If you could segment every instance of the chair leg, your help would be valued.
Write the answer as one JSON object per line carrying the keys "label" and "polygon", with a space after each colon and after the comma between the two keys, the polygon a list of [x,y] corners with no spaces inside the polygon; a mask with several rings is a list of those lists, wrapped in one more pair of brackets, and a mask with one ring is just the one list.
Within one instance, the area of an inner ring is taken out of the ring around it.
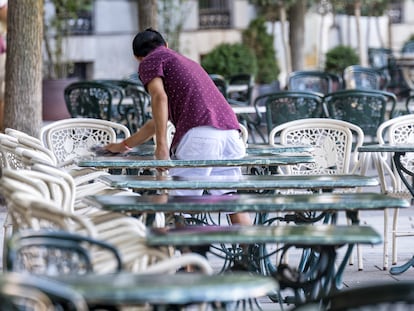
{"label": "chair leg", "polygon": [[392,235],[392,263],[393,265],[397,264],[397,231],[398,223],[399,209],[395,209],[394,212],[393,220]]}
{"label": "chair leg", "polygon": [[388,240],[388,219],[389,221],[388,213],[388,209],[384,209],[384,220],[383,239],[383,270],[387,270],[388,268],[389,257],[388,248],[389,241]]}

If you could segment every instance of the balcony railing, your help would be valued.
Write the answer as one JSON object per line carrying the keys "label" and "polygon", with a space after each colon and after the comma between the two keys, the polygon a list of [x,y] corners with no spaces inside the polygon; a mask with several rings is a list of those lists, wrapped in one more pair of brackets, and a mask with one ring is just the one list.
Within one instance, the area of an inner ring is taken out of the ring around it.
{"label": "balcony railing", "polygon": [[230,12],[229,10],[224,10],[226,11],[220,10],[200,10],[199,17],[199,25],[200,29],[225,29],[230,28],[231,25]]}

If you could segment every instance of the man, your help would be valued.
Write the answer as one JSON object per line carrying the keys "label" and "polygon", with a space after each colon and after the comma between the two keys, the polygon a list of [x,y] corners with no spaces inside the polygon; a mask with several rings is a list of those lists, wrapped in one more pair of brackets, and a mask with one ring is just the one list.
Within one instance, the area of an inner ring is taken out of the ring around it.
{"label": "man", "polygon": [[[197,63],[170,49],[160,33],[152,29],[147,29],[135,36],[132,46],[134,55],[139,63],[139,76],[151,96],[151,102],[153,118],[143,125],[140,130],[120,143],[107,145],[106,149],[115,152],[125,152],[136,146],[150,140],[155,134],[156,140],[155,158],[160,159],[221,159],[242,158],[245,154],[245,148],[237,118],[227,101],[215,85],[205,70]],[[176,176],[240,175],[242,170],[238,167],[217,167],[213,168],[175,168],[170,170],[170,174]],[[231,223],[251,224],[249,214],[230,214]],[[175,133],[169,150],[167,139],[167,123],[169,119],[175,127]],[[176,195],[202,194],[202,191],[186,191],[170,192]],[[224,190],[213,192],[213,194],[224,193]]]}

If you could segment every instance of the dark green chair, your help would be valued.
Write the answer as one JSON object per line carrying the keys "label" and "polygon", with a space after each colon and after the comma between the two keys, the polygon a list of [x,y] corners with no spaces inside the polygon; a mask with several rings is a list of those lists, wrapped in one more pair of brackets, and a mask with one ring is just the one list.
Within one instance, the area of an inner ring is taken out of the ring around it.
{"label": "dark green chair", "polygon": [[368,48],[368,59],[370,67],[371,67],[379,72],[381,76],[381,84],[380,88],[387,91],[394,93],[397,97],[401,98],[405,98],[409,95],[410,89],[404,79],[401,69],[396,63],[396,59],[392,50],[388,48]]}
{"label": "dark green chair", "polygon": [[266,107],[266,114],[264,119],[266,123],[267,131],[267,136],[274,127],[283,123],[295,120],[309,118],[319,118],[324,117],[323,102],[323,94],[307,91],[281,91],[279,92],[269,93],[257,97],[254,102],[255,107],[264,106]]}
{"label": "dark green chair", "polygon": [[28,230],[16,233],[7,241],[6,250],[6,265],[5,270],[9,272],[29,273],[41,275],[57,275],[72,274],[103,273],[96,270],[96,264],[105,260],[107,267],[111,267],[110,272],[118,272],[122,270],[122,263],[120,255],[116,248],[105,242],[85,236],[58,230],[44,230],[36,231]]}
{"label": "dark green chair", "polygon": [[25,274],[13,273],[0,274],[0,311],[7,311],[36,310],[57,310],[80,311],[85,311],[89,310],[86,302],[83,296],[70,287],[60,282],[55,281],[26,273]]}
{"label": "dark green chair", "polygon": [[227,99],[227,82],[225,78],[221,75],[217,74],[209,74],[210,78],[212,79],[214,83],[226,99]]}
{"label": "dark green chair", "polygon": [[410,40],[403,44],[403,46],[401,50],[401,53],[414,53],[414,40]]}
{"label": "dark green chair", "polygon": [[370,67],[366,67],[358,65],[352,65],[345,68],[343,73],[343,77],[345,86],[345,89],[358,89],[377,90],[381,90],[381,84],[382,78],[380,73],[375,69]]}
{"label": "dark green chair", "polygon": [[[64,96],[65,102],[70,115],[74,118],[79,117],[102,119],[112,121],[113,112],[112,109],[122,102],[123,96],[123,89],[117,86],[99,82],[89,81],[79,81],[71,84],[64,89]],[[115,97],[117,102],[113,102]]]}
{"label": "dark green chair", "polygon": [[299,71],[295,71],[290,73],[288,77],[288,90],[293,91],[309,91],[323,94],[327,94],[339,89],[342,88],[342,78],[334,74],[327,72],[315,70],[301,70]]}
{"label": "dark green chair", "polygon": [[374,141],[376,138],[376,132],[379,125],[385,121],[387,112],[389,111],[390,116],[393,116],[396,103],[396,96],[393,94],[388,92],[377,90],[349,89],[351,90],[342,90],[328,94],[323,98],[325,112],[329,118],[338,119],[352,123],[361,127],[365,135],[371,137]]}

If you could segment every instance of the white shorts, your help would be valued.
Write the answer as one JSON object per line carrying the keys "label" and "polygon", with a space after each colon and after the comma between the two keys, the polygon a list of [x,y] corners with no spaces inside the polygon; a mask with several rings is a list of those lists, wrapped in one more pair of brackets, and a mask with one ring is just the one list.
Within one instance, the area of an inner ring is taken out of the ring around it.
{"label": "white shorts", "polygon": [[[245,144],[238,130],[221,130],[208,126],[204,126],[194,128],[187,132],[183,137],[172,156],[172,159],[199,160],[222,159],[236,159],[244,157],[246,153]],[[206,167],[204,168],[174,168],[169,170],[169,175],[174,176],[208,176],[217,175],[234,176],[241,175],[241,167]],[[204,190],[175,190],[168,192],[172,195],[201,195]],[[210,190],[210,194],[223,194],[231,191],[224,189],[222,190]]]}

